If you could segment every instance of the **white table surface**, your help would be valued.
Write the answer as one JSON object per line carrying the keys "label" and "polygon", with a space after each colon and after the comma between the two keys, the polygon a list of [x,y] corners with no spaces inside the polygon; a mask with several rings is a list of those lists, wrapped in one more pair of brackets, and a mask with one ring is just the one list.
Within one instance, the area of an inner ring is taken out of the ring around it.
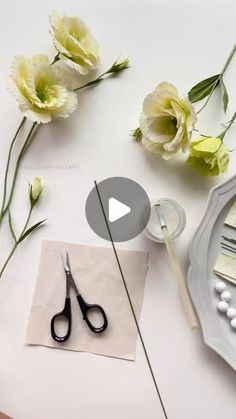
{"label": "white table surface", "polygon": [[[234,0],[181,0],[177,1],[145,0],[80,0],[42,0],[38,2],[0,0],[1,56],[0,79],[1,99],[0,104],[1,168],[5,163],[9,142],[21,117],[14,100],[6,90],[6,81],[12,57],[17,54],[54,53],[48,33],[48,15],[54,10],[81,15],[92,29],[102,49],[102,68],[107,68],[119,54],[130,57],[131,68],[116,79],[108,80],[97,87],[80,93],[78,109],[70,119],[42,127],[23,163],[13,207],[13,215],[19,230],[27,209],[27,181],[40,174],[47,186],[40,205],[34,215],[34,219],[48,218],[47,226],[35,234],[20,247],[0,283],[0,409],[16,419],[121,419],[165,418],[157,398],[141,346],[138,341],[136,363],[83,353],[24,346],[24,339],[38,268],[41,238],[75,241],[94,244],[104,244],[103,240],[96,236],[87,224],[84,211],[85,201],[94,181],[113,176],[127,176],[139,182],[151,197],[167,196],[180,201],[187,213],[187,228],[176,244],[176,250],[186,273],[188,264],[188,245],[205,205],[209,189],[216,183],[235,173],[236,153],[231,153],[231,166],[228,174],[220,179],[204,179],[178,163],[167,164],[160,159],[147,153],[130,139],[129,131],[136,127],[143,97],[164,79],[173,82],[184,93],[195,83],[220,70],[235,41],[235,18],[236,6]],[[203,343],[201,331],[194,332],[189,329],[181,306],[164,247],[152,243],[141,235],[134,240],[121,244],[123,248],[146,249],[150,252],[150,269],[147,279],[141,320],[140,324],[162,397],[169,419],[235,419],[236,399],[236,374],[223,360]],[[205,132],[220,133],[220,123],[230,118],[236,107],[236,61],[234,61],[225,77],[231,99],[228,116],[224,118],[218,95],[214,96],[209,107],[201,116],[201,127]],[[4,256],[11,242],[2,228],[0,244],[0,255]],[[230,147],[234,148],[235,127],[226,138]]]}

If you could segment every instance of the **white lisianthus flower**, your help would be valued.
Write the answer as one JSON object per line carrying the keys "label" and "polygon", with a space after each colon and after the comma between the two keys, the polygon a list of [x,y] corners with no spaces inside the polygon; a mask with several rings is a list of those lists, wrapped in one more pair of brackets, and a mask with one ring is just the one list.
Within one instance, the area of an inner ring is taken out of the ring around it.
{"label": "white lisianthus flower", "polygon": [[164,159],[169,159],[179,150],[186,151],[190,145],[192,132],[197,120],[195,111],[188,99],[182,98],[179,97],[178,90],[171,84],[167,82],[163,82],[158,85],[154,91],[146,96],[143,103],[143,109],[139,122],[142,135],[142,143],[146,149],[154,153],[160,153]]}
{"label": "white lisianthus flower", "polygon": [[52,36],[55,47],[59,54],[59,58],[65,62],[81,74],[85,75],[97,66],[99,59],[99,48],[97,43],[90,31],[81,18],[77,17],[61,16],[55,13],[50,18],[50,26],[51,24],[50,32]]}
{"label": "white lisianthus flower", "polygon": [[25,116],[31,120],[38,123],[47,123],[51,121],[53,117],[67,117],[77,108],[77,97],[76,93],[69,90],[66,81],[59,68],[50,64],[47,56],[43,55],[35,55],[31,59],[21,56],[16,56],[12,64],[12,70],[9,79],[9,89],[19,103],[19,107]]}

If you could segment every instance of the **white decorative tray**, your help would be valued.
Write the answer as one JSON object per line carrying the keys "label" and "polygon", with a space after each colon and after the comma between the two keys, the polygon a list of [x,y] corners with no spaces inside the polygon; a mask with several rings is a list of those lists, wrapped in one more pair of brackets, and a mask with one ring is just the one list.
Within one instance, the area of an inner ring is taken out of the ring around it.
{"label": "white decorative tray", "polygon": [[[201,324],[205,343],[218,353],[222,357],[236,370],[236,330],[231,327],[230,322],[224,314],[219,312],[216,307],[219,297],[215,290],[215,284],[218,278],[213,272],[213,268],[220,250],[221,235],[225,234],[236,240],[236,229],[224,225],[224,221],[233,202],[236,198],[236,175],[225,182],[217,186],[211,190],[206,210],[200,222],[190,245],[189,255],[190,259],[190,265],[188,275],[188,287]],[[227,288],[232,294],[232,306],[236,307],[236,286],[227,281]],[[224,249],[223,253],[228,253]],[[230,255],[236,257],[236,255]]]}

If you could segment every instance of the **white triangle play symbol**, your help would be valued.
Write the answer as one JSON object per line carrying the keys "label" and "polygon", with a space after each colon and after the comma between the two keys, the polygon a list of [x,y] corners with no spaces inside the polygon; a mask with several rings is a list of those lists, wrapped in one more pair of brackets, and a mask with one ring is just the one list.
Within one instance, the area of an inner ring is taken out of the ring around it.
{"label": "white triangle play symbol", "polygon": [[131,208],[120,201],[114,198],[109,198],[109,204],[108,211],[109,221],[112,222],[113,222],[121,218],[131,212]]}

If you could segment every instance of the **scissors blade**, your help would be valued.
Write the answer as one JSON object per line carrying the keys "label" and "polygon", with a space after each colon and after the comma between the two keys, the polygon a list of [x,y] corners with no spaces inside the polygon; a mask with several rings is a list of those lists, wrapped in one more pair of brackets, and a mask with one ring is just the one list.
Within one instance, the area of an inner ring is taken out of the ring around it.
{"label": "scissors blade", "polygon": [[65,273],[69,273],[70,271],[69,267],[64,256],[61,254],[61,258],[63,266]]}
{"label": "scissors blade", "polygon": [[70,260],[69,259],[68,250],[66,253],[66,264],[68,268],[69,271],[71,272]]}
{"label": "scissors blade", "polygon": [[78,289],[73,278],[71,270],[69,256],[67,251],[65,258],[62,254],[62,259],[64,270],[66,274],[67,282],[68,286],[67,287],[67,296],[69,293],[69,285],[73,288],[76,295],[78,295],[80,294]]}

